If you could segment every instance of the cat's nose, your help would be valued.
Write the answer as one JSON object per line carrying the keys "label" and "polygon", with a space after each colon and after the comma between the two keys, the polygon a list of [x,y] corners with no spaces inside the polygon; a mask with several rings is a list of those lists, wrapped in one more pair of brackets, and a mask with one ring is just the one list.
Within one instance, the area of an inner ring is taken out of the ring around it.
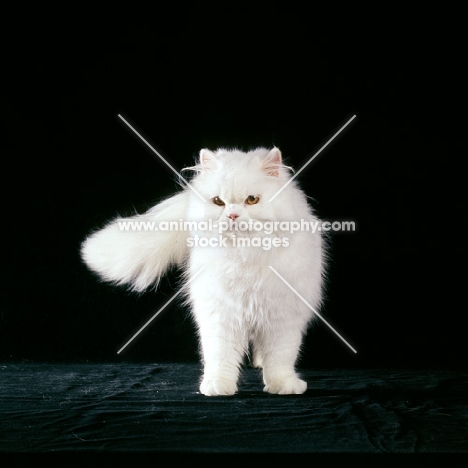
{"label": "cat's nose", "polygon": [[234,221],[235,220],[239,217],[239,215],[235,213],[230,213],[232,214],[228,214],[228,218],[229,218]]}

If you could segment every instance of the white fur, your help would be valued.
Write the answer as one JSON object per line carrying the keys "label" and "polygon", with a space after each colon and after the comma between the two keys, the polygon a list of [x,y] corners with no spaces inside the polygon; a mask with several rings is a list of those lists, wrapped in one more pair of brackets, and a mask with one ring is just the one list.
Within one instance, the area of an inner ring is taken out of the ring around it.
{"label": "white fur", "polygon": [[[188,240],[197,236],[220,241],[219,231],[120,231],[118,218],[86,239],[82,247],[82,257],[88,266],[105,280],[128,285],[139,292],[155,284],[171,265],[181,266],[185,279],[185,293],[198,329],[204,372],[199,391],[206,395],[231,395],[236,392],[240,367],[251,345],[254,365],[263,368],[264,390],[271,393],[286,394],[301,394],[308,385],[296,374],[295,367],[304,334],[314,314],[299,295],[317,311],[321,305],[324,264],[324,243],[319,233],[299,231],[293,233],[280,231],[268,235],[263,232],[245,232],[230,230],[222,233],[226,246],[188,246]],[[272,202],[267,202],[289,179],[289,168],[283,165],[280,150],[260,148],[246,153],[235,150],[201,151],[199,163],[190,169],[197,173],[189,184],[196,190],[189,188],[155,206],[146,213],[126,220],[187,221],[225,221],[233,213],[238,215],[237,222],[252,220],[265,221],[318,221],[302,192],[294,182],[288,184]],[[288,245],[266,249],[259,247],[239,247],[233,245],[233,236],[244,237],[261,242],[263,238],[287,239]],[[249,195],[259,196],[259,202],[252,205],[244,203]],[[292,291],[269,267],[273,267],[297,292]],[[226,204],[220,207],[212,201],[217,196]]]}

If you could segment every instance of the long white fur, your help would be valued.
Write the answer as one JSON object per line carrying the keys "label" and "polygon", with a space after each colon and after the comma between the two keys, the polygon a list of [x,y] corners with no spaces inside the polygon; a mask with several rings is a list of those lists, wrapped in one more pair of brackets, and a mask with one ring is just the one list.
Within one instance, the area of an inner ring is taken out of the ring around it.
{"label": "long white fur", "polygon": [[[218,230],[176,231],[122,231],[119,226],[120,221],[225,221],[233,212],[239,216],[236,221],[318,221],[304,194],[294,181],[288,184],[272,202],[267,202],[290,178],[290,169],[283,164],[279,149],[259,148],[246,153],[236,150],[201,150],[198,165],[188,169],[197,172],[190,184],[206,201],[188,187],[154,207],[144,214],[128,218],[117,218],[85,240],[81,251],[84,262],[104,280],[128,285],[137,292],[156,285],[163,274],[173,265],[181,268],[186,281],[185,293],[198,329],[204,372],[199,391],[206,395],[231,395],[236,392],[239,373],[244,358],[252,346],[254,365],[263,368],[264,390],[271,393],[288,394],[302,394],[308,386],[296,373],[295,366],[306,330],[313,317],[313,311],[300,299],[299,294],[317,311],[321,306],[325,260],[325,244],[319,232],[297,231],[293,233],[279,231],[274,233],[227,231],[222,234],[227,244],[213,247],[189,246],[189,240],[198,236],[220,241]],[[257,247],[236,247],[231,244],[235,235],[246,237],[268,237],[287,238],[287,246],[266,248]],[[249,205],[244,202],[249,195],[261,197],[257,204]],[[292,291],[268,266],[273,267],[297,292]],[[226,202],[222,207],[212,202],[215,196]]]}

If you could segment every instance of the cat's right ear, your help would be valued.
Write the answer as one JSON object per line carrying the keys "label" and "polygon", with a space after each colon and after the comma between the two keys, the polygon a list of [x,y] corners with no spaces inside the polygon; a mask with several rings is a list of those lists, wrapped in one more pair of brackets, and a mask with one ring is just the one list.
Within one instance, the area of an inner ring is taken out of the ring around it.
{"label": "cat's right ear", "polygon": [[214,152],[211,151],[207,149],[202,149],[199,154],[199,165],[202,169],[203,170],[211,170],[216,169],[217,165],[217,158]]}
{"label": "cat's right ear", "polygon": [[266,156],[263,161],[262,166],[262,171],[268,175],[274,177],[278,177],[280,173],[280,167],[283,167],[282,161],[282,157],[281,152],[278,147],[274,147]]}

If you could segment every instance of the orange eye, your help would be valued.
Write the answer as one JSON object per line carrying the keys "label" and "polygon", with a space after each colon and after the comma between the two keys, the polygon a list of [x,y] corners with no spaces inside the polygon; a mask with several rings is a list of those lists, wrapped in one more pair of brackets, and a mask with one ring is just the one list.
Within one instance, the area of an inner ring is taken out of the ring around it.
{"label": "orange eye", "polygon": [[251,205],[257,204],[259,201],[259,197],[257,196],[249,195],[245,201],[246,204]]}
{"label": "orange eye", "polygon": [[213,203],[219,206],[223,206],[226,204],[217,196],[212,199]]}

